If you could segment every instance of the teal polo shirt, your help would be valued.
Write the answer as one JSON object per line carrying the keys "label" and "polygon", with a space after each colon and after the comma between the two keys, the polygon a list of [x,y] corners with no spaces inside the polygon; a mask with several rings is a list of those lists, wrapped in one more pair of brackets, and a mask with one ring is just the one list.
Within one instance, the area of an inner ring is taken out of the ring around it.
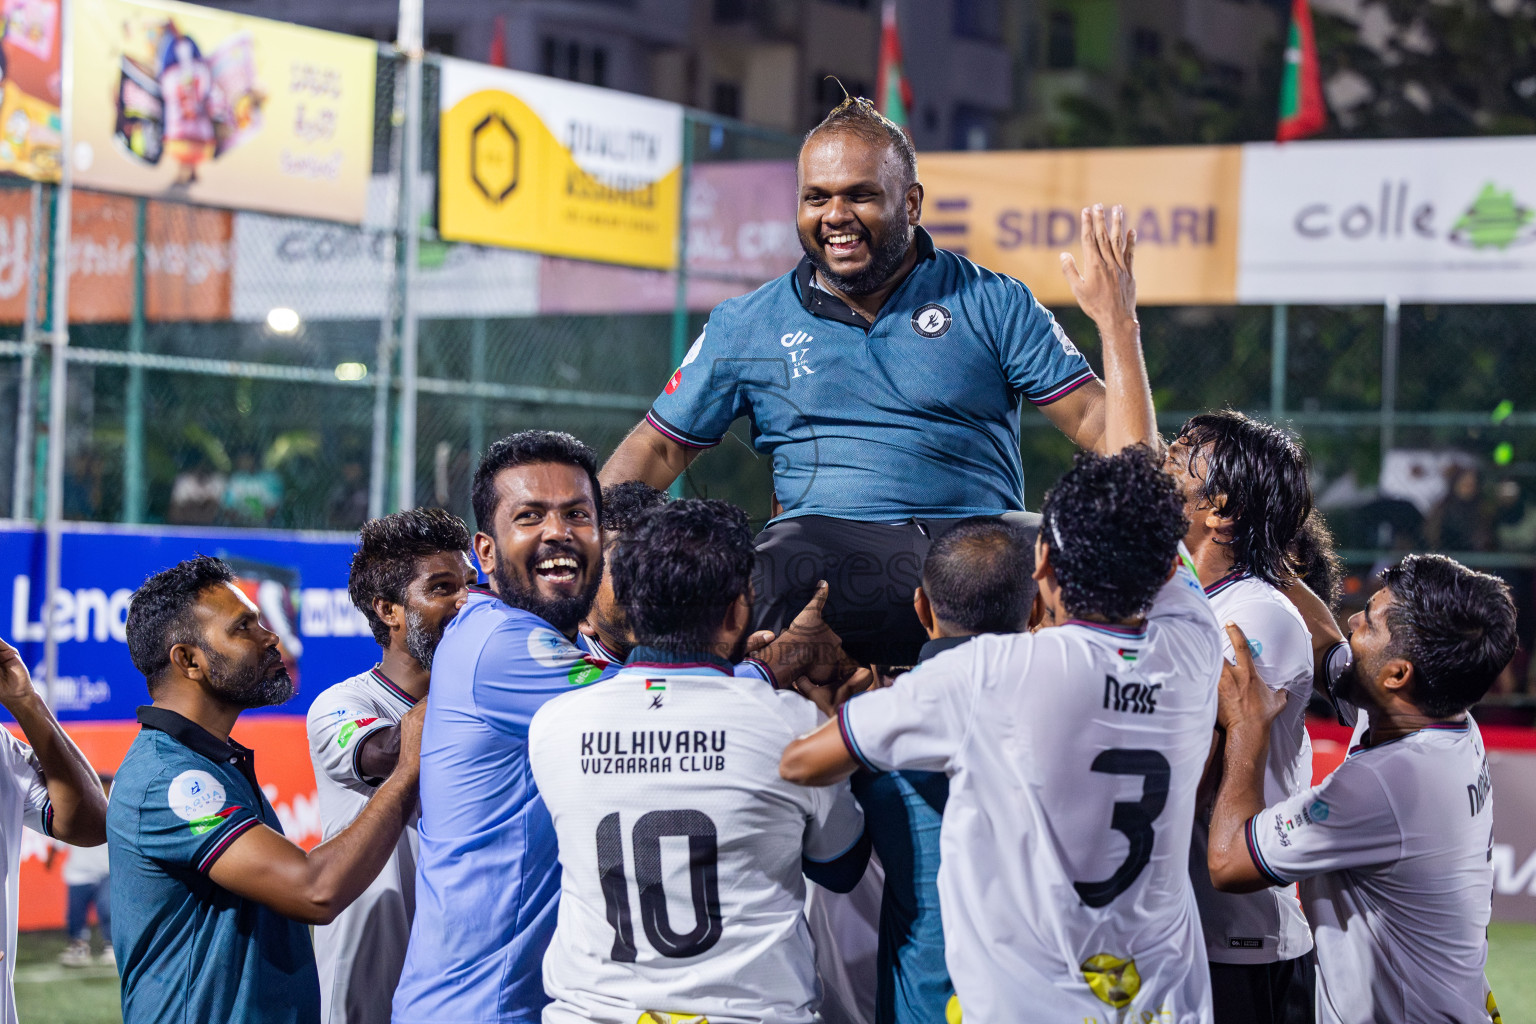
{"label": "teal polo shirt", "polygon": [[281,833],[282,826],[256,779],[253,752],[232,740],[221,740],[176,712],[147,705],[137,710],[142,727],[115,776],[107,817],[114,941],[120,974],[124,1024],[199,1024],[228,1021],[244,1024],[320,1024],[319,985],[308,927],[220,887],[207,876],[211,867],[239,836],[261,824]]}
{"label": "teal polo shirt", "polygon": [[1023,509],[1023,471],[1018,438],[1022,405],[1048,406],[1095,379],[1094,372],[1054,318],[1018,280],[985,269],[956,253],[936,248],[926,230],[916,229],[917,264],[886,300],[872,324],[838,298],[814,285],[811,262],[753,292],[720,304],[646,417],[652,427],[681,446],[702,449],[718,444],[736,417],[750,418],[755,449],[772,459],[775,492],[787,517],[812,514],[864,522],[991,515]]}

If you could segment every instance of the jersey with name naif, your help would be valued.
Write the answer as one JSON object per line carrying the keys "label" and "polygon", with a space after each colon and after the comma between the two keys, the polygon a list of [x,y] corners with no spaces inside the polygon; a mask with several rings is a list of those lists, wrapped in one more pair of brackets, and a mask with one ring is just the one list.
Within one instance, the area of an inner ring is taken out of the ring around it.
{"label": "jersey with name naif", "polygon": [[1257,867],[1278,885],[1300,880],[1301,900],[1314,930],[1318,962],[1318,1024],[1370,1024],[1377,1021],[1488,1021],[1485,971],[1493,876],[1490,860],[1493,814],[1489,769],[1478,726],[1469,718],[1457,723],[1439,723],[1369,748],[1355,747],[1340,766],[1320,784],[1265,809],[1247,822],[1247,842]]}
{"label": "jersey with name naif", "polygon": [[[314,945],[321,990],[322,1024],[363,1024],[390,1019],[392,997],[404,964],[415,905],[415,874],[419,842],[417,813],[413,812],[389,859],[364,892],[329,924],[315,927]],[[366,739],[378,731],[394,727],[418,701],[375,668],[330,686],[318,695],[308,711],[306,724],[325,840],[331,838],[355,821],[383,779],[365,776],[357,759]]]}
{"label": "jersey with name naif", "polygon": [[703,1017],[713,1024],[808,1024],[816,1019],[817,986],[812,939],[803,913],[806,891],[801,859],[832,862],[853,847],[863,834],[863,818],[846,782],[823,788],[798,787],[779,779],[778,762],[789,741],[815,727],[820,716],[806,699],[709,666],[630,664],[617,676],[551,702],[535,715],[528,738],[532,771],[558,834],[562,884],[556,933],[544,963],[544,988],[554,1001],[545,1009],[544,1024],[591,1022],[633,1024],[646,1010]]}
{"label": "jersey with name naif", "polygon": [[[1233,571],[1206,589],[1219,623],[1234,622],[1243,630],[1260,677],[1273,690],[1285,689],[1289,695],[1286,706],[1272,724],[1262,797],[1267,806],[1306,790],[1312,783],[1312,748],[1305,726],[1305,711],[1313,689],[1314,659],[1310,633],[1296,608],[1273,586],[1243,571]],[[1190,870],[1203,925],[1208,958],[1214,963],[1259,964],[1295,959],[1313,948],[1312,935],[1294,886],[1241,894],[1220,892],[1211,884],[1208,863],[1208,821],[1197,820],[1191,849]],[[1223,630],[1224,652],[1230,662],[1235,656]]]}
{"label": "jersey with name naif", "polygon": [[939,887],[947,963],[966,1024],[1010,1024],[1022,1020],[1070,1020],[1074,1024],[1148,1020],[1178,1024],[1208,1024],[1211,1018],[1210,982],[1187,864],[1195,801],[1215,722],[1221,640],[1208,600],[1194,576],[1182,565],[1160,591],[1141,629],[1073,621],[1032,634],[982,636],[924,663],[890,687],[855,697],[842,707],[838,721],[850,751],[871,770],[935,770],[951,776],[942,825]]}
{"label": "jersey with name naif", "polygon": [[721,303],[646,417],[652,427],[679,445],[697,450],[719,443],[736,417],[750,417],[754,446],[773,461],[775,491],[787,517],[812,514],[863,521],[998,514],[1023,508],[1023,471],[1018,442],[1021,400],[1047,406],[1096,378],[1092,370],[1049,311],[1017,280],[982,268],[963,256],[934,246],[926,230],[915,233],[916,266],[889,296],[871,324],[834,296],[814,288],[810,262],[750,293]]}

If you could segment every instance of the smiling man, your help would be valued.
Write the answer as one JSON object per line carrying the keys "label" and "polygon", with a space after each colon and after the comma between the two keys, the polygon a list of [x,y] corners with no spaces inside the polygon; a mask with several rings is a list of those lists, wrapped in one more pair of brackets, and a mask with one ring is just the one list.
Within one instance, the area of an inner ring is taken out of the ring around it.
{"label": "smiling man", "polygon": [[503,438],[486,449],[474,478],[473,503],[478,530],[472,544],[490,588],[471,587],[466,603],[444,630],[431,663],[431,696],[422,749],[422,806],[415,914],[406,961],[392,1007],[395,1024],[537,1021],[546,1000],[541,979],[541,963],[554,929],[560,877],[554,828],[533,780],[528,761],[528,726],[535,712],[549,700],[606,674],[573,643],[601,579],[600,494],[593,451],[569,434],[531,430]]}
{"label": "smiling man", "polygon": [[[1021,399],[1036,406],[1082,448],[1104,450],[1105,387],[1050,314],[1023,285],[940,248],[921,226],[923,193],[911,140],[864,99],[849,99],[807,135],[799,156],[798,232],[806,257],[795,270],[752,293],[720,304],[654,406],[602,469],[605,485],[635,479],[666,488],[703,449],[717,445],[737,416],[750,418],[756,449],[771,456],[779,514],[756,541],[756,627],[777,631],[806,604],[818,578],[832,582],[826,618],[855,660],[891,665],[913,664],[926,637],[910,605],[930,539],[961,518],[1023,510],[1023,473],[1017,438]],[[1141,369],[1130,266],[1135,235],[1127,243],[1122,210],[1083,210],[1084,266],[1063,255],[1063,266],[1074,292],[1103,335],[1106,381],[1117,363]],[[1120,373],[1125,387],[1145,389],[1144,373]]]}

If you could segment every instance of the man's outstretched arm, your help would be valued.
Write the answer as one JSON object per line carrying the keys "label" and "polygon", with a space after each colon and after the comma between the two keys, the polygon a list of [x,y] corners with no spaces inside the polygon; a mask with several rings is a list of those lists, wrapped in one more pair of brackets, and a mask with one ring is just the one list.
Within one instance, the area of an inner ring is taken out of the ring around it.
{"label": "man's outstretched arm", "polygon": [[18,651],[0,639],[0,702],[14,717],[32,748],[47,791],[47,801],[52,813],[46,827],[54,838],[73,845],[96,846],[106,841],[105,821],[107,801],[96,772],[33,687],[29,672]]}
{"label": "man's outstretched arm", "polygon": [[797,785],[826,786],[847,779],[861,766],[848,748],[840,732],[840,720],[833,717],[814,730],[792,741],[781,755],[780,777]]}
{"label": "man's outstretched arm", "polygon": [[1141,345],[1136,310],[1136,288],[1133,267],[1136,232],[1126,229],[1124,208],[1117,205],[1108,211],[1100,204],[1081,211],[1081,264],[1069,253],[1062,253],[1062,270],[1081,308],[1097,325],[1103,346],[1104,382],[1091,382],[1058,402],[1042,407],[1044,414],[1081,447],[1109,455],[1133,444],[1145,444],[1157,451],[1161,444]]}
{"label": "man's outstretched arm", "polygon": [[603,487],[635,479],[654,487],[664,490],[674,482],[700,453],[701,449],[686,447],[660,433],[646,420],[642,419],[602,467],[599,474],[599,481]]}
{"label": "man's outstretched arm", "polygon": [[207,870],[209,878],[224,889],[264,905],[287,918],[310,924],[329,924],[366,889],[387,862],[417,803],[421,730],[427,703],[424,699],[408,712],[400,723],[398,764],[350,826],[307,853],[280,833],[262,825],[252,826],[238,836]]}

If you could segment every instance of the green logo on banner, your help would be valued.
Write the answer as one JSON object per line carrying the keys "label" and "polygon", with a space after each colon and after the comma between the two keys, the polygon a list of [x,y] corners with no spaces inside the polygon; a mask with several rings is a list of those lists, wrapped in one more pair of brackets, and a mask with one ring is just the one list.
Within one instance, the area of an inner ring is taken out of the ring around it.
{"label": "green logo on banner", "polygon": [[1473,202],[1453,226],[1449,238],[1453,243],[1475,249],[1493,248],[1503,250],[1515,244],[1536,240],[1536,210],[1517,201],[1510,190],[1501,191],[1491,182],[1486,184]]}

